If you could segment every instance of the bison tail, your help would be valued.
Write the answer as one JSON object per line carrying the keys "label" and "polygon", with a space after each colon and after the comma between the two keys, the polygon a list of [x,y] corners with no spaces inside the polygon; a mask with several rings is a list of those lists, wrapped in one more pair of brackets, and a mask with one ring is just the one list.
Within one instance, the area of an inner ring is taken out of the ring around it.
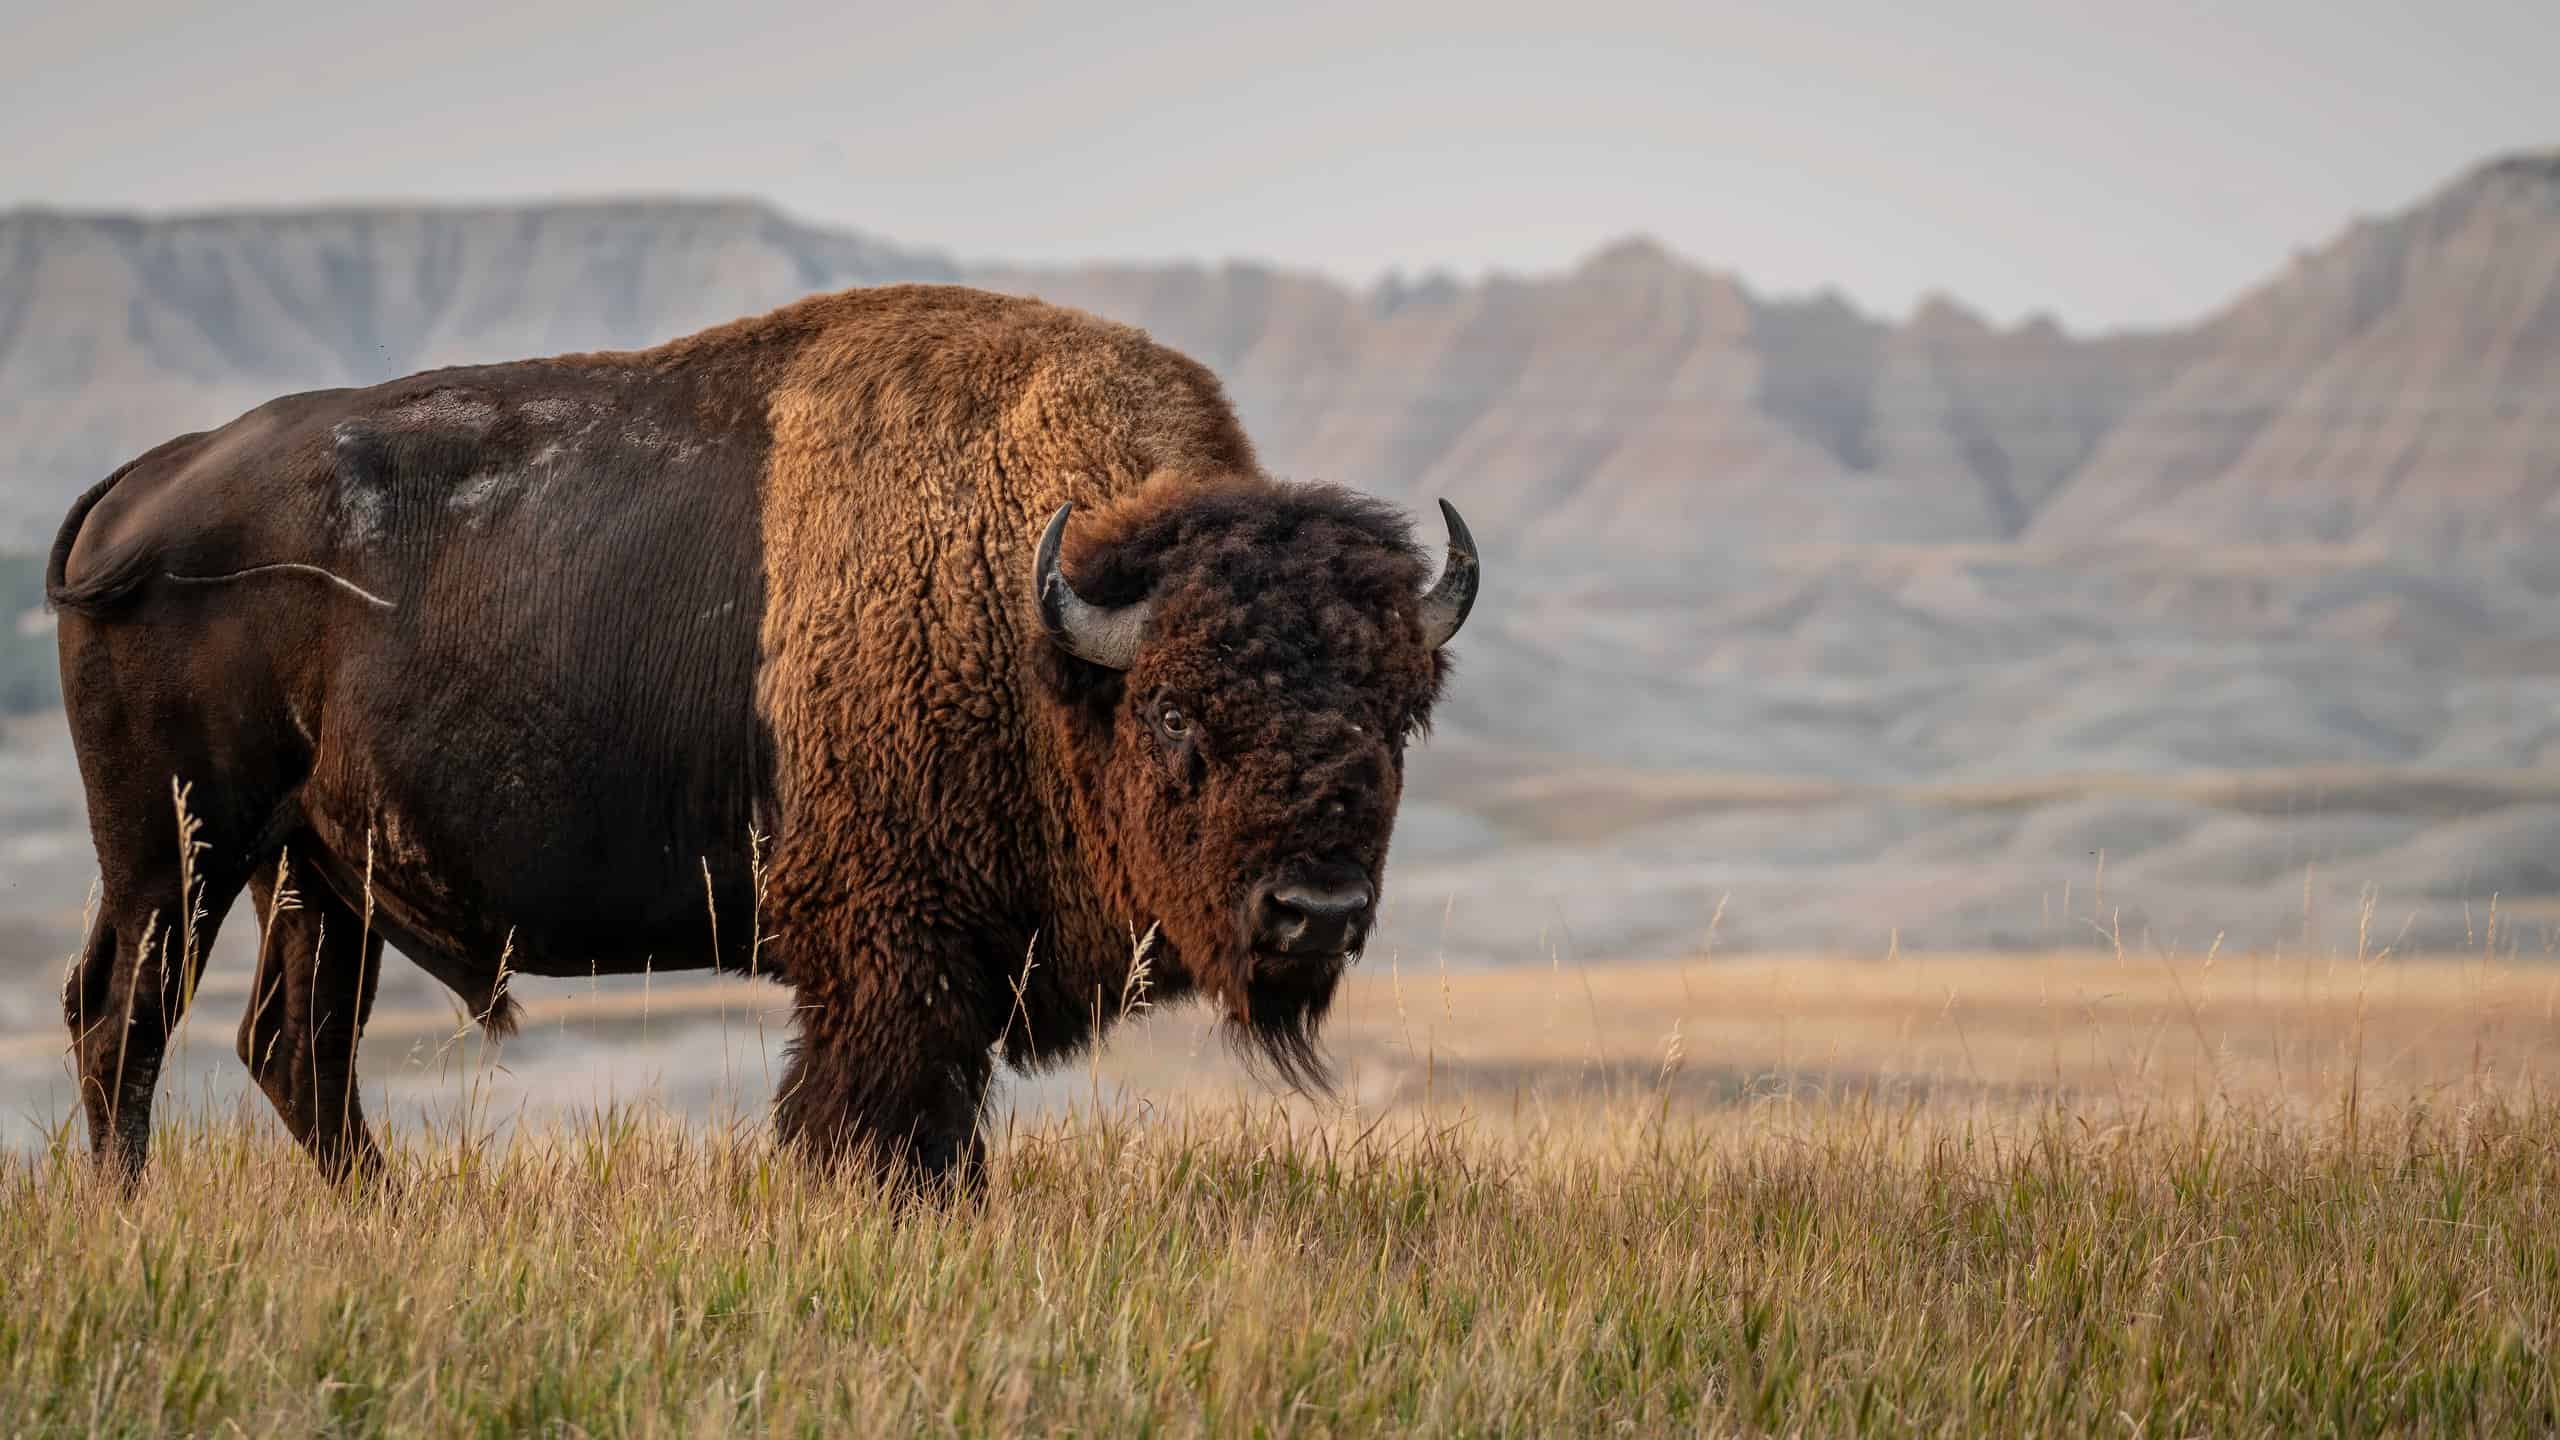
{"label": "bison tail", "polygon": [[134,546],[109,557],[91,573],[74,582],[67,574],[69,559],[83,524],[94,507],[134,466],[134,462],[123,466],[80,496],[74,503],[57,534],[48,557],[45,575],[46,602],[51,608],[99,615],[115,608],[135,594],[152,569],[153,553],[148,546]]}

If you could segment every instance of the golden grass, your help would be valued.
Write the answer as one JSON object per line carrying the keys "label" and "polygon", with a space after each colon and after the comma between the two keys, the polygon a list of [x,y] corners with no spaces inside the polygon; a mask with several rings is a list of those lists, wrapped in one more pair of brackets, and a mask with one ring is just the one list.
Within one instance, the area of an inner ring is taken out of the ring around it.
{"label": "golden grass", "polygon": [[618,1113],[495,1149],[445,1135],[405,1143],[397,1199],[327,1193],[296,1154],[231,1128],[180,1132],[134,1198],[106,1194],[77,1160],[38,1158],[0,1176],[0,1427],[11,1433],[613,1434],[1931,1432],[2356,1433],[2451,1429],[2544,1433],[2560,1422],[2560,1107],[2503,1100],[2370,1113],[2356,1133],[2236,1109],[2104,1126],[2059,1109],[2011,1125],[1859,1104],[1758,1108],[1702,1119],[1622,1104],[1513,1129],[1308,1122],[1276,1108],[1066,1117],[1009,1136],[982,1206],[921,1208],[806,1174],[750,1133],[689,1134]]}
{"label": "golden grass", "polygon": [[[1746,959],[1450,973],[1406,959],[1367,962],[1351,981],[1326,1034],[1359,1101],[1377,1108],[1436,1094],[1470,1099],[1479,1114],[1555,1097],[1610,1098],[1667,1086],[1678,1101],[1711,1105],[1745,1098],[1936,1100],[2013,1109],[2059,1104],[2124,1118],[2166,1105],[2242,1102],[2307,1117],[2350,1096],[2395,1103],[2445,1094],[2530,1093],[2560,1078],[2560,965],[2490,955],[2360,959],[2303,953],[2141,954],[2128,949],[2019,955],[1757,956]],[[1195,1016],[1178,1013],[1115,1039],[1101,1072],[1150,1093],[1251,1094]],[[1661,1071],[1676,1038],[1682,1059],[1667,1080]]]}
{"label": "golden grass", "polygon": [[[333,1194],[266,1124],[176,1116],[137,1195],[102,1188],[69,1133],[0,1174],[0,1433],[961,1434],[1728,1433],[2541,1433],[2560,1423],[2560,1104],[2544,1097],[2560,971],[2481,958],[2409,962],[2095,955],[1726,962],[1464,976],[1370,962],[1333,1029],[1352,1084],[1347,1106],[1255,1099],[1186,1012],[1156,1018],[999,1127],[992,1184],[978,1206],[919,1207],[801,1170],[748,1123],[689,1130],[640,1107],[501,1133],[468,1108],[394,1135],[395,1196]],[[733,1004],[753,990],[699,985],[652,998],[665,1011]],[[530,1027],[568,1021],[581,996],[535,999]]]}

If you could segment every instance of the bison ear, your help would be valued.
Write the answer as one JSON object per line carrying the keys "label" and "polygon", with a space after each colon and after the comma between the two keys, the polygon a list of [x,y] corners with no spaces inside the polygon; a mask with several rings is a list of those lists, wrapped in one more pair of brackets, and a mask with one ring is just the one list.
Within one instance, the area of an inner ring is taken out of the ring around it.
{"label": "bison ear", "polygon": [[1476,548],[1468,528],[1454,507],[1443,498],[1439,503],[1449,536],[1440,577],[1420,596],[1419,615],[1428,646],[1436,650],[1452,639],[1466,620],[1476,596],[1480,571]]}
{"label": "bison ear", "polygon": [[1071,503],[1061,506],[1048,523],[1035,553],[1033,581],[1037,608],[1045,631],[1064,651],[1094,664],[1125,672],[1134,662],[1152,616],[1151,600],[1118,607],[1099,607],[1078,596],[1062,572],[1060,556],[1063,535],[1073,508]]}

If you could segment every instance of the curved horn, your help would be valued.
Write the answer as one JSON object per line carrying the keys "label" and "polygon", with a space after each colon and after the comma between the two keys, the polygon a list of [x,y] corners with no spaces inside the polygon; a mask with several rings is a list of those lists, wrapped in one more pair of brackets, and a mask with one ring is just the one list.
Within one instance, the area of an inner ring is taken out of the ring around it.
{"label": "curved horn", "polygon": [[1152,601],[1143,601],[1115,608],[1095,606],[1076,594],[1060,568],[1060,545],[1072,508],[1071,503],[1061,506],[1049,522],[1035,551],[1034,585],[1041,622],[1054,641],[1071,654],[1095,664],[1124,671],[1133,664],[1150,619]]}
{"label": "curved horn", "polygon": [[1468,528],[1454,507],[1443,498],[1439,503],[1449,535],[1444,563],[1437,581],[1420,597],[1420,619],[1427,643],[1435,650],[1453,638],[1465,621],[1476,596],[1480,572],[1477,551]]}

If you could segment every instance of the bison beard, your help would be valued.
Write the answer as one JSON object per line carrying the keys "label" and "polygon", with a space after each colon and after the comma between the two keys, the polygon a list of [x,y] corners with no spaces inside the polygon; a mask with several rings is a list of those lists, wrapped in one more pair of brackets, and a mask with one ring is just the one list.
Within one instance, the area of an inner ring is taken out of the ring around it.
{"label": "bison beard", "polygon": [[1228,1033],[1246,1060],[1273,1078],[1299,1091],[1330,1096],[1334,1092],[1331,1065],[1318,1044],[1317,1031],[1331,1004],[1342,973],[1340,964],[1324,963],[1272,966],[1257,964],[1245,991],[1246,1009],[1243,1019],[1229,1021]]}
{"label": "bison beard", "polygon": [[[1152,995],[1212,997],[1248,1056],[1288,1085],[1329,1087],[1316,1033],[1380,892],[1409,739],[1423,734],[1476,583],[1475,549],[1453,510],[1438,580],[1399,512],[1351,492],[1265,476],[1213,376],[1136,331],[1048,305],[949,287],[896,287],[819,297],[651,350],[436,372],[372,388],[296,395],[149,452],[80,499],[49,557],[66,696],[103,875],[102,917],[66,992],[93,1145],[123,1175],[140,1171],[159,1064],[223,917],[244,887],[298,889],[300,910],[261,905],[262,974],[241,1051],[293,1132],[332,1175],[382,1164],[354,1092],[354,1054],[385,937],[502,1031],[506,972],[578,977],[698,965],[763,972],[793,988],[797,1032],[774,1104],[778,1136],[819,1160],[966,1181],[982,1168],[979,1116],[995,1062],[1050,1064],[1098,1040],[1131,987],[1134,937],[1160,924]],[[170,823],[171,774],[191,786],[194,849]]]}

